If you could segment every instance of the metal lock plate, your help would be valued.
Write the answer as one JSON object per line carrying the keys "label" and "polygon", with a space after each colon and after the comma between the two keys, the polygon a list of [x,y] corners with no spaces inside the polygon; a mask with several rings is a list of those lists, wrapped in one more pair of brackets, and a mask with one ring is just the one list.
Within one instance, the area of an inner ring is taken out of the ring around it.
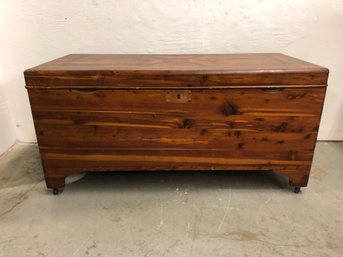
{"label": "metal lock plate", "polygon": [[170,103],[184,103],[191,102],[192,95],[191,90],[167,90],[166,93],[166,101]]}

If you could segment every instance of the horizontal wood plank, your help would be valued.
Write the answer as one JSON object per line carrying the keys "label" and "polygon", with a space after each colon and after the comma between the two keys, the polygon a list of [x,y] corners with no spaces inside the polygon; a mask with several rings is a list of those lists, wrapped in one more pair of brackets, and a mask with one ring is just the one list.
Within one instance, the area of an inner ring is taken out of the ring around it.
{"label": "horizontal wood plank", "polygon": [[123,148],[115,147],[69,147],[67,148],[59,146],[40,146],[41,153],[54,155],[55,154],[61,154],[65,153],[69,155],[85,155],[89,156],[106,155],[110,156],[113,155],[118,156],[127,155],[126,159],[132,156],[140,157],[144,160],[144,156],[155,156],[155,162],[160,162],[160,158],[170,157],[176,160],[180,157],[203,158],[210,157],[214,160],[216,159],[214,158],[250,160],[248,159],[260,160],[259,164],[274,161],[285,161],[289,162],[296,161],[303,161],[305,162],[311,160],[313,153],[307,150],[292,150],[280,149],[277,151],[269,149],[240,149],[239,151],[222,148],[202,148],[196,147],[190,148],[178,147],[180,148],[172,147],[157,148],[155,147],[127,147]]}
{"label": "horizontal wood plank", "polygon": [[[275,153],[269,152],[270,156],[268,156],[268,152],[264,152],[259,154],[257,150],[251,155],[246,155],[243,159],[234,152],[227,152],[223,155],[223,151],[213,151],[210,149],[207,153],[203,151],[186,151],[181,149],[170,151],[169,149],[165,150],[147,149],[140,150],[126,149],[79,149],[51,148],[41,147],[41,151],[44,167],[63,173],[63,168],[68,169],[93,171],[122,170],[197,170],[222,170],[226,169],[231,170],[239,169],[244,170],[270,170],[276,167],[283,170],[292,169],[295,167],[307,167],[311,164],[311,160],[278,159],[274,157],[281,157],[281,153]],[[309,154],[298,152],[299,156],[303,154]]]}
{"label": "horizontal wood plank", "polygon": [[155,114],[164,113],[171,113],[175,115],[193,114],[229,116],[233,114],[245,114],[257,116],[263,113],[267,113],[274,116],[284,115],[289,116],[303,116],[316,115],[320,114],[325,94],[325,88],[316,88],[306,89],[302,88],[300,89],[285,89],[277,92],[258,89],[206,90],[191,90],[191,98],[189,102],[184,103],[168,102],[167,99],[168,90],[97,90],[93,92],[80,93],[64,89],[49,90],[39,89],[29,90],[29,95],[32,108],[33,111],[46,110],[54,110],[58,109],[67,111],[111,111],[145,113]]}
{"label": "horizontal wood plank", "polygon": [[[119,126],[85,126],[63,125],[43,125],[37,124],[36,127],[40,145],[45,146],[91,147],[101,146],[102,147],[116,147],[121,148],[126,147],[141,148],[139,147],[163,148],[182,147],[185,149],[192,149],[195,147],[207,149],[216,148],[220,148],[239,151],[242,149],[265,148],[272,150],[289,150],[293,149],[312,150],[318,132],[293,133],[267,132],[257,132],[253,130],[238,129],[193,129],[179,129],[181,128],[168,129],[153,127],[148,128],[144,126],[139,127]],[[302,144],[298,143],[302,140]]]}

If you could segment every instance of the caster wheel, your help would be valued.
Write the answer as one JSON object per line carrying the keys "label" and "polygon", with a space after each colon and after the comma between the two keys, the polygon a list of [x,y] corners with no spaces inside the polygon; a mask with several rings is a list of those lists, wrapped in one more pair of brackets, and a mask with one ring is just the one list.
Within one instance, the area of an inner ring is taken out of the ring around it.
{"label": "caster wheel", "polygon": [[58,188],[54,188],[53,190],[53,194],[56,195],[58,195],[59,191]]}
{"label": "caster wheel", "polygon": [[300,191],[300,187],[296,186],[294,188],[294,193],[298,194]]}

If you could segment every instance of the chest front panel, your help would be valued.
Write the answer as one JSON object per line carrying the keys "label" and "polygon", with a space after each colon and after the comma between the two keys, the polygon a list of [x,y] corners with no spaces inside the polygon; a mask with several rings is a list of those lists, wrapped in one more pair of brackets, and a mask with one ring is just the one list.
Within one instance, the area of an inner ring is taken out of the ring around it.
{"label": "chest front panel", "polygon": [[269,162],[280,164],[294,163],[307,164],[311,161],[325,92],[324,88],[290,88],[278,90],[252,89],[183,90],[79,90],[57,89],[53,90],[37,89],[30,90],[30,98],[38,139],[42,152],[65,148],[69,150],[94,150],[115,151],[130,161],[140,161],[145,158],[147,151],[156,157],[156,161],[165,158],[168,163],[174,157],[190,157],[194,161],[203,162],[202,157],[210,157],[206,162],[212,164],[237,162],[241,159],[257,164]]}

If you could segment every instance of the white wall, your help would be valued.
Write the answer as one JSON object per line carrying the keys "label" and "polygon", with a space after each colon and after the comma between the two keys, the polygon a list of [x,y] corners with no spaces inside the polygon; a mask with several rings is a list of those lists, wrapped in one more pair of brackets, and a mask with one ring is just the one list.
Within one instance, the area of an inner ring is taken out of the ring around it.
{"label": "white wall", "polygon": [[2,154],[15,143],[16,139],[15,131],[8,105],[5,89],[2,83],[2,79],[3,75],[0,69],[0,155]]}
{"label": "white wall", "polygon": [[17,138],[21,141],[35,141],[34,130],[22,73],[24,69],[70,53],[228,53],[251,52],[281,52],[329,67],[331,72],[319,138],[326,140],[343,140],[343,78],[341,74],[343,70],[343,0],[269,0],[241,1],[179,0],[164,1],[158,0],[141,1],[127,0],[43,0],[0,0],[0,6],[0,66],[4,74],[4,84],[7,89],[11,108],[16,126]]}

